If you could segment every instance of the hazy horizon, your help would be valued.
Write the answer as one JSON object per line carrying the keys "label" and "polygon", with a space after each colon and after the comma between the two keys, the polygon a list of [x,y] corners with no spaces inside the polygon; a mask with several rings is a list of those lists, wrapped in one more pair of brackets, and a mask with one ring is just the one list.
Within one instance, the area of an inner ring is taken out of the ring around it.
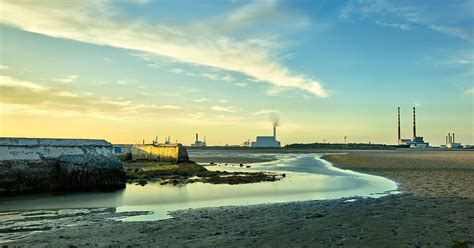
{"label": "hazy horizon", "polygon": [[38,1],[0,0],[0,136],[15,137],[86,138],[105,139],[113,143],[133,143],[144,139],[149,142],[157,136],[161,142],[167,137],[185,144],[193,143],[196,132],[211,145],[240,144],[259,135],[272,135],[271,113],[279,115],[281,123],[277,133],[282,144],[324,142],[342,143],[346,135],[348,143],[380,143],[395,144],[397,137],[397,107],[401,107],[402,138],[412,138],[412,107],[417,107],[417,135],[434,145],[444,144],[446,133],[455,133],[457,142],[474,145],[474,20],[474,1],[239,1],[177,1],[131,0]]}

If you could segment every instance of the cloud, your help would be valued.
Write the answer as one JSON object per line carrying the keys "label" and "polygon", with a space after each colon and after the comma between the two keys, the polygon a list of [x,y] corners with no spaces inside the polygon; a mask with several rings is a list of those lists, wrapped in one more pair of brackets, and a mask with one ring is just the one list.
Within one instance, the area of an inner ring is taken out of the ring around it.
{"label": "cloud", "polygon": [[[321,83],[308,76],[291,72],[288,68],[282,65],[271,55],[275,47],[270,43],[263,40],[254,39],[234,40],[222,35],[204,33],[200,34],[186,32],[183,28],[160,25],[151,25],[136,20],[128,22],[111,7],[109,1],[96,1],[88,0],[71,2],[53,1],[28,2],[9,0],[3,0],[2,5],[2,15],[0,15],[0,22],[27,31],[54,37],[68,39],[100,45],[104,45],[143,52],[171,58],[181,62],[212,67],[230,71],[238,72],[259,80],[276,86],[294,88],[309,92],[320,97],[327,97],[328,93]],[[232,19],[242,21],[251,19],[242,14],[236,14]]]}
{"label": "cloud", "polygon": [[73,97],[78,97],[78,95],[76,94],[71,93],[71,92],[66,91],[62,91],[58,93],[58,96]]}
{"label": "cloud", "polygon": [[30,90],[36,92],[43,91],[49,88],[47,88],[47,87],[34,83],[27,81],[16,79],[8,76],[0,75],[0,87],[17,88],[22,88]]}
{"label": "cloud", "polygon": [[134,84],[138,83],[134,80],[130,80],[126,79],[128,80],[117,80],[116,83],[120,85],[126,86],[127,85]]}
{"label": "cloud", "polygon": [[140,5],[145,5],[151,2],[151,0],[126,0],[126,1]]}
{"label": "cloud", "polygon": [[236,80],[232,77],[228,75],[226,75],[221,78],[221,79],[228,82],[234,81]]}
{"label": "cloud", "polygon": [[218,78],[218,76],[213,74],[205,73],[201,73],[203,74],[199,74],[202,76],[212,80],[217,80]]}
{"label": "cloud", "polygon": [[41,115],[45,114],[57,116],[80,116],[104,119],[109,120],[134,121],[148,117],[154,117],[165,116],[168,118],[172,115],[179,115],[172,110],[182,109],[178,106],[170,105],[142,104],[121,98],[101,97],[88,94],[80,95],[69,91],[63,87],[39,85],[40,84],[3,75],[0,75],[0,108],[3,114],[28,115]]}
{"label": "cloud", "polygon": [[75,75],[70,75],[66,76],[52,80],[54,81],[64,83],[69,83],[73,82],[79,78],[79,76]]}
{"label": "cloud", "polygon": [[472,35],[471,35],[470,31],[468,31],[458,27],[443,26],[437,25],[428,25],[429,29],[439,32],[447,34],[458,37],[464,39],[468,40],[472,39]]}
{"label": "cloud", "polygon": [[148,64],[147,66],[152,68],[159,69],[160,69],[160,65],[156,63],[151,63],[153,64]]}
{"label": "cloud", "polygon": [[232,112],[237,112],[240,110],[236,108],[231,106],[226,107],[222,106],[213,106],[212,105],[211,110],[221,112],[229,112],[234,113]]}
{"label": "cloud", "polygon": [[197,102],[204,102],[210,100],[206,98],[198,98],[200,99],[195,99],[192,101]]}
{"label": "cloud", "polygon": [[247,83],[235,83],[236,86],[242,87],[246,87],[247,85]]}
{"label": "cloud", "polygon": [[218,101],[222,103],[226,103],[229,101],[224,99],[219,99]]}
{"label": "cloud", "polygon": [[262,110],[257,111],[252,114],[255,115],[262,115],[273,114],[277,114],[281,112],[277,110],[266,109],[262,109]]}
{"label": "cloud", "polygon": [[9,67],[5,65],[1,64],[0,65],[0,70],[4,70],[9,69]]}
{"label": "cloud", "polygon": [[248,3],[217,16],[214,16],[197,22],[192,25],[192,31],[199,32],[235,32],[243,29],[250,28],[256,25],[264,25],[270,23],[276,25],[280,28],[286,28],[294,30],[296,28],[303,28],[307,26],[311,23],[310,19],[299,13],[292,11],[287,7],[282,7],[279,0],[259,0]]}
{"label": "cloud", "polygon": [[157,107],[160,109],[178,110],[182,108],[181,107],[172,105],[164,105]]}
{"label": "cloud", "polygon": [[178,68],[174,68],[169,71],[176,74],[183,74],[184,72],[184,70]]}
{"label": "cloud", "polygon": [[388,27],[396,28],[402,30],[407,31],[412,29],[409,25],[405,24],[394,23],[390,23],[381,21],[376,21],[376,24],[381,26]]}
{"label": "cloud", "polygon": [[474,96],[474,88],[471,88],[466,90],[465,89],[464,94],[469,95],[470,95]]}
{"label": "cloud", "polygon": [[462,59],[458,59],[460,60],[456,60],[455,63],[460,64],[471,64],[472,62],[473,61]]}
{"label": "cloud", "polygon": [[[473,34],[470,26],[466,27],[466,23],[471,21],[473,17],[472,11],[468,11],[468,9],[472,10],[472,2],[453,1],[445,4],[431,4],[428,2],[393,1],[375,0],[357,1],[351,0],[340,12],[339,17],[343,19],[363,20],[371,18],[376,19],[375,24],[385,27],[394,28],[406,31],[418,28],[425,29],[471,41],[473,40]],[[452,13],[456,13],[455,17]]]}

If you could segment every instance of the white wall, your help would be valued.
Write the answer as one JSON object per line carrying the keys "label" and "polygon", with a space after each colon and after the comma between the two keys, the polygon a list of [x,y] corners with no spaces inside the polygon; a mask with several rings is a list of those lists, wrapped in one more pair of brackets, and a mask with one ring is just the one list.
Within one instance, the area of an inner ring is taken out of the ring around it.
{"label": "white wall", "polygon": [[57,158],[61,155],[74,155],[85,154],[98,155],[113,156],[113,149],[111,144],[104,140],[69,139],[46,139],[24,138],[0,138],[0,161],[5,160],[36,160]]}

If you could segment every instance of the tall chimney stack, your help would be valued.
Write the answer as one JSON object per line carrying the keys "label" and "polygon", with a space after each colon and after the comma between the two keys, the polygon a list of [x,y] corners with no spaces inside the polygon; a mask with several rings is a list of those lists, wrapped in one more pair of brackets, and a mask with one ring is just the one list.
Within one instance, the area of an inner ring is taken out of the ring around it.
{"label": "tall chimney stack", "polygon": [[448,143],[452,143],[451,135],[452,134],[448,133]]}
{"label": "tall chimney stack", "polygon": [[413,107],[413,135],[412,140],[415,141],[417,136],[416,135],[416,118],[415,107]]}
{"label": "tall chimney stack", "polygon": [[276,125],[274,125],[273,128],[273,136],[276,140]]}
{"label": "tall chimney stack", "polygon": [[195,140],[197,144],[198,140],[198,133],[196,133],[196,140]]}
{"label": "tall chimney stack", "polygon": [[455,134],[453,132],[452,137],[452,143],[455,143]]}
{"label": "tall chimney stack", "polygon": [[398,144],[400,144],[401,139],[401,135],[400,120],[400,107],[398,107]]}
{"label": "tall chimney stack", "polygon": [[448,144],[448,136],[446,136],[446,144]]}

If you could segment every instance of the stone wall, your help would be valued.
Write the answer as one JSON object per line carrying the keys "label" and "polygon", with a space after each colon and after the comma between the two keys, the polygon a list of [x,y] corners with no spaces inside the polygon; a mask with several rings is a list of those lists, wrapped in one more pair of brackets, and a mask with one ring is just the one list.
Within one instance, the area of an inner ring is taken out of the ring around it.
{"label": "stone wall", "polygon": [[124,188],[126,180],[126,176],[120,161],[114,154],[112,145],[104,140],[68,139],[46,139],[24,138],[0,138],[0,192],[10,192],[54,190],[94,189],[99,188],[107,189]]}
{"label": "stone wall", "polygon": [[123,152],[115,155],[121,157],[125,157],[135,161],[155,161],[178,162],[176,163],[185,162],[189,162],[189,157],[186,148],[180,144],[161,144],[157,145],[151,144],[138,144],[129,146],[123,145],[113,146],[116,147],[120,147]]}

